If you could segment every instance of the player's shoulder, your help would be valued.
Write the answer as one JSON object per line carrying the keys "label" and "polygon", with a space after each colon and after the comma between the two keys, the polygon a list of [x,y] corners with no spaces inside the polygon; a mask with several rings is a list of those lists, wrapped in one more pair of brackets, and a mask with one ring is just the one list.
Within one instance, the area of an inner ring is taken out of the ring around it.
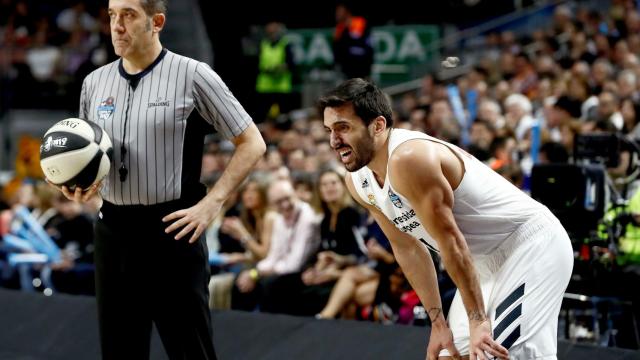
{"label": "player's shoulder", "polygon": [[410,170],[414,165],[424,164],[426,165],[433,164],[438,151],[436,144],[430,141],[426,141],[423,139],[416,138],[405,141],[398,145],[389,156],[389,166],[398,167],[402,168],[404,170]]}

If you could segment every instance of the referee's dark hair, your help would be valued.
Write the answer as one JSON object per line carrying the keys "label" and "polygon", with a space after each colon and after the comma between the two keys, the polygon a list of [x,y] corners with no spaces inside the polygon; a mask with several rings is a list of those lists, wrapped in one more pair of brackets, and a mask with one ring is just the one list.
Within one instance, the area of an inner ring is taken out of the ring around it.
{"label": "referee's dark hair", "polygon": [[150,17],[154,15],[159,13],[166,14],[167,10],[167,0],[140,0],[140,3],[146,14],[146,15]]}
{"label": "referee's dark hair", "polygon": [[354,78],[345,81],[337,87],[319,99],[318,104],[319,112],[322,116],[326,107],[334,108],[351,103],[357,116],[361,118],[367,127],[374,119],[379,116],[383,116],[386,120],[387,129],[393,127],[392,111],[390,101],[386,94],[378,87],[374,84],[361,78]]}

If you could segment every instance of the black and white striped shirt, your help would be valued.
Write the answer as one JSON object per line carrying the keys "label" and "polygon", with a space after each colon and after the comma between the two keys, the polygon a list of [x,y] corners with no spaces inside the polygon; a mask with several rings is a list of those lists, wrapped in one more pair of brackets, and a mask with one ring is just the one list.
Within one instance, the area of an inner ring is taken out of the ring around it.
{"label": "black and white striped shirt", "polygon": [[[118,205],[154,204],[179,199],[192,189],[203,187],[199,184],[204,136],[215,129],[228,140],[240,134],[248,127],[252,120],[217,74],[207,64],[164,50],[146,70],[134,75],[126,73],[120,59],[94,71],[84,79],[81,95],[79,117],[97,123],[107,132],[113,142],[114,152],[111,170],[105,180],[102,195],[105,200]],[[122,182],[118,172],[122,161],[129,172]]]}

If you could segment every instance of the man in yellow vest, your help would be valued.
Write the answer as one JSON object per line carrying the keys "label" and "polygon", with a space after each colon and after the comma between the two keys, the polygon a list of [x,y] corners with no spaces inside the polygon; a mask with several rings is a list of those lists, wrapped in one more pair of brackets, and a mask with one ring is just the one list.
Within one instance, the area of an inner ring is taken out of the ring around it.
{"label": "man in yellow vest", "polygon": [[267,119],[274,119],[280,114],[285,113],[291,110],[292,102],[292,90],[293,76],[292,71],[295,65],[293,59],[293,54],[290,46],[284,34],[284,27],[281,23],[271,22],[265,26],[265,38],[260,42],[259,59],[259,71],[256,82],[256,90],[258,94],[259,113],[256,119],[258,122]]}

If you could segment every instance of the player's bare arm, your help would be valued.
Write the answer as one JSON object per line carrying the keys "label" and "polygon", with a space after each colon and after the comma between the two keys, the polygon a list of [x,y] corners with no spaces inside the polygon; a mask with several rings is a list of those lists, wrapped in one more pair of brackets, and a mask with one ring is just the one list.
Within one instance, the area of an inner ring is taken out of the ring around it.
{"label": "player's bare arm", "polygon": [[456,360],[458,353],[453,344],[453,337],[444,317],[434,264],[428,249],[416,239],[400,231],[380,212],[374,207],[362,201],[354,187],[349,173],[345,180],[348,189],[354,199],[370,212],[389,240],[392,246],[394,254],[406,277],[418,295],[423,305],[428,312],[432,326],[432,334],[429,344],[427,359],[437,359],[440,349],[447,348]]}
{"label": "player's bare arm", "polygon": [[[467,244],[455,221],[453,214],[454,190],[461,180],[464,168],[462,162],[448,149],[434,143],[420,140],[409,141],[399,146],[389,159],[390,180],[393,187],[413,204],[418,217],[429,233],[438,243],[444,265],[459,290],[469,318],[471,333],[471,351],[486,351],[495,356],[507,356],[507,350],[492,340],[490,323],[485,310],[484,302],[478,278]],[[474,329],[481,325],[480,339],[474,339]],[[475,340],[478,347],[473,348]]]}

